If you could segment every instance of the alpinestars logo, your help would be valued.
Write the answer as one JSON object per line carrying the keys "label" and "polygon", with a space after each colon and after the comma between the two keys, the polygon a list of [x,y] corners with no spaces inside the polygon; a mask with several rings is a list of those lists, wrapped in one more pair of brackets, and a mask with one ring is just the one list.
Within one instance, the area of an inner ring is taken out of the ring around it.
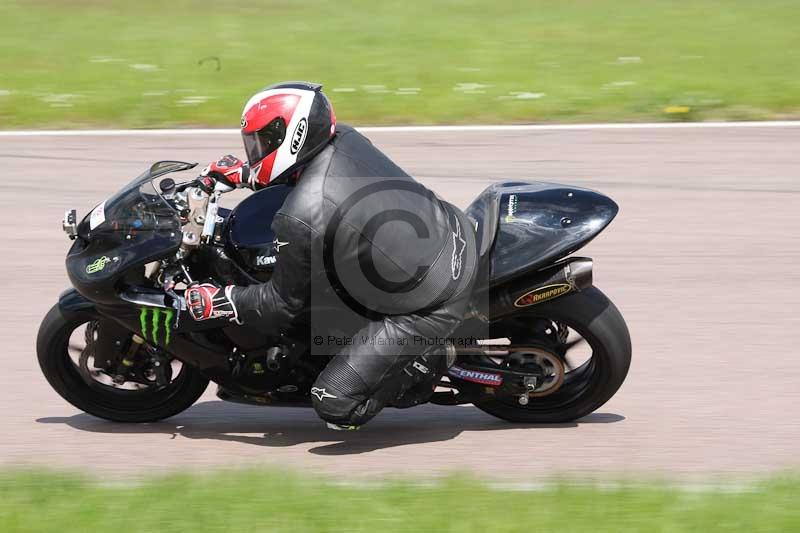
{"label": "alpinestars logo", "polygon": [[144,339],[152,342],[157,345],[159,344],[159,337],[163,326],[163,335],[162,339],[164,347],[170,344],[173,323],[174,311],[171,309],[149,308],[141,308],[139,319],[140,317],[141,334]]}
{"label": "alpinestars logo", "polygon": [[312,387],[311,391],[310,391],[312,395],[316,396],[319,401],[323,401],[325,397],[326,398],[338,398],[331,394],[327,393],[326,389],[322,388]]}
{"label": "alpinestars logo", "polygon": [[451,261],[452,280],[457,280],[460,278],[462,270],[462,265],[463,253],[466,247],[466,241],[463,239],[461,226],[457,217],[454,217],[456,231],[452,233],[453,239],[453,247],[454,245]]}
{"label": "alpinestars logo", "polygon": [[277,237],[273,241],[273,247],[276,254],[280,252],[281,247],[288,245],[289,243],[288,241],[282,242],[284,241],[280,241]]}

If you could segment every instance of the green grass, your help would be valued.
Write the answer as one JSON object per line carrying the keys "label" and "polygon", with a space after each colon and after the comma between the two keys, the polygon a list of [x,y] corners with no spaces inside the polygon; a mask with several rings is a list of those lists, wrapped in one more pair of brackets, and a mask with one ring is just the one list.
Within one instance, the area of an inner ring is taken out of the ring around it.
{"label": "green grass", "polygon": [[336,486],[324,480],[302,479],[274,472],[252,471],[248,472],[224,472],[203,476],[173,476],[127,487],[104,487],[73,476],[42,473],[0,473],[0,529],[3,533],[115,531],[167,533],[181,531],[213,532],[276,531],[321,533],[327,531],[380,532],[408,531],[501,532],[512,531],[641,532],[714,531],[800,531],[800,477],[783,478],[755,485],[745,490],[691,491],[657,485],[648,488],[640,485],[598,489],[587,486],[563,485],[532,492],[492,490],[475,481],[455,479],[427,486],[398,483],[370,487]]}
{"label": "green grass", "polygon": [[[273,81],[304,78],[324,83],[342,120],[358,124],[577,121],[606,121],[796,118],[800,116],[800,14],[797,0],[559,0],[470,0],[393,2],[308,0],[159,0],[5,0],[0,3],[0,129],[27,127],[147,127],[203,125],[237,127],[242,104],[251,93]],[[220,59],[220,72],[214,60],[197,63],[208,56]]]}

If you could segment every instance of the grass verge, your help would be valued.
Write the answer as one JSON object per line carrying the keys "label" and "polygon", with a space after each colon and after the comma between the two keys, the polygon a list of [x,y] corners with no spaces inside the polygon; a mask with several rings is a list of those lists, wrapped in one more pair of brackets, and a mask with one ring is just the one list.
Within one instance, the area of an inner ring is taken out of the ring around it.
{"label": "grass verge", "polygon": [[356,531],[360,532],[429,531],[485,532],[546,531],[626,532],[631,531],[800,531],[800,477],[780,478],[743,489],[698,491],[660,486],[620,486],[613,489],[571,485],[557,485],[537,491],[494,490],[474,480],[453,479],[426,486],[398,483],[367,487],[333,485],[324,480],[313,481],[271,471],[249,471],[197,476],[183,475],[151,480],[129,487],[102,486],[74,476],[53,473],[7,472],[0,474],[0,529],[3,533],[114,531],[167,533],[181,531],[227,532],[258,531]]}
{"label": "grass verge", "polygon": [[147,127],[203,125],[236,127],[244,99],[266,84],[283,79],[312,79],[325,84],[342,120],[359,124],[756,119],[800,117],[800,11],[795,0],[695,0],[691,2],[624,0],[468,0],[395,2],[304,0],[175,0],[168,2],[149,0],[4,0],[0,6],[0,129],[31,127]]}

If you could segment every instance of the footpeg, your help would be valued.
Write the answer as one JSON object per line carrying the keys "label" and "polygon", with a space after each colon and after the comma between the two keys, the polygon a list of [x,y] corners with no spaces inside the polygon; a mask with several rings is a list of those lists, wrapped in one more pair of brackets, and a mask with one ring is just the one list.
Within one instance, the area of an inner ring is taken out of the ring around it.
{"label": "footpeg", "polygon": [[274,372],[279,370],[282,362],[286,357],[287,350],[285,346],[274,346],[268,349],[266,357],[266,365],[269,370]]}

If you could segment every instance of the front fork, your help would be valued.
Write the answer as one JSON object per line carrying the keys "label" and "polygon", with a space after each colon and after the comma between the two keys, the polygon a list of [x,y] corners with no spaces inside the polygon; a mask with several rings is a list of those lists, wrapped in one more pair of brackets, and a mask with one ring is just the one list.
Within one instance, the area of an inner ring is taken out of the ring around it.
{"label": "front fork", "polygon": [[143,341],[162,350],[185,363],[198,368],[216,382],[230,382],[230,369],[227,361],[228,353],[209,342],[204,342],[204,336],[201,330],[215,329],[220,327],[219,321],[196,322],[185,317],[181,320],[177,311],[170,307],[143,299],[137,304],[121,300],[120,305],[110,306],[99,306],[72,288],[63,292],[59,298],[59,305],[65,315],[80,312],[90,312],[97,316],[112,320]]}

